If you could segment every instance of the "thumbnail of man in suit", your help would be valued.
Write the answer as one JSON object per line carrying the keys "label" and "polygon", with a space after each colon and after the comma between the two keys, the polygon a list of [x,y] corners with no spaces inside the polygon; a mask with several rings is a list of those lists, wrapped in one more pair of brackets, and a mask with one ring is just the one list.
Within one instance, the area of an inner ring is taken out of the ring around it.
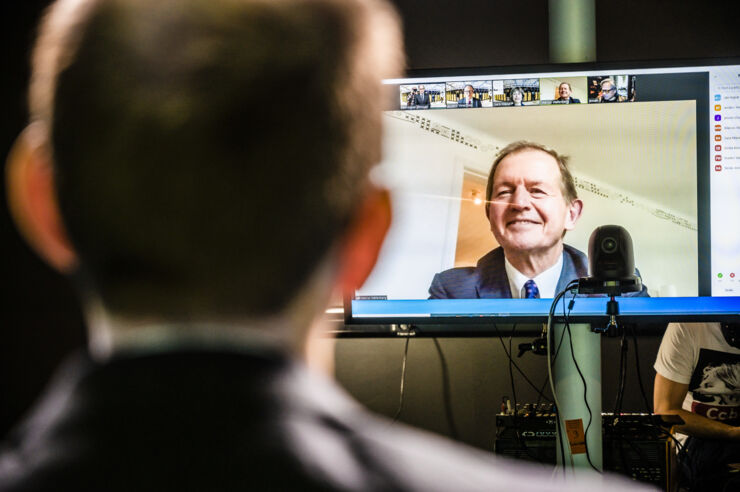
{"label": "thumbnail of man in suit", "polygon": [[[600,481],[555,485],[548,472],[492,460],[491,455],[372,417],[322,374],[305,364],[331,292],[359,288],[373,267],[391,219],[389,193],[370,180],[370,171],[381,159],[383,100],[390,106],[396,95],[386,93],[381,79],[399,75],[403,53],[398,18],[388,3],[374,0],[158,0],[58,0],[43,19],[34,53],[30,91],[31,123],[16,142],[8,161],[9,197],[20,230],[40,255],[79,286],[91,341],[87,352],[69,360],[37,407],[0,448],[0,490],[483,490],[499,487],[527,490],[593,490]],[[255,96],[277,85],[298,85],[310,93],[299,102],[285,97],[268,106]]]}
{"label": "thumbnail of man in suit", "polygon": [[572,90],[571,85],[567,82],[562,82],[558,88],[558,95],[559,97],[555,100],[564,103],[575,104],[580,103],[580,100],[572,97]]}
{"label": "thumbnail of man in suit", "polygon": [[475,97],[475,91],[472,85],[469,84],[464,87],[463,92],[463,97],[458,102],[458,108],[466,108],[470,107],[474,108],[478,108],[483,107],[479,98]]}
{"label": "thumbnail of man in suit", "polygon": [[510,144],[500,151],[492,166],[488,179],[485,210],[493,234],[500,245],[480,259],[475,267],[458,267],[436,274],[429,289],[430,298],[551,298],[572,280],[588,275],[587,255],[563,242],[565,232],[573,229],[581,215],[583,204],[578,197],[566,156],[560,155],[556,151],[534,142],[519,141]]}
{"label": "thumbnail of man in suit", "polygon": [[601,89],[599,99],[599,103],[609,103],[622,102],[626,101],[626,97],[619,95],[616,85],[613,79],[610,78],[606,78],[600,81],[600,85]]}
{"label": "thumbnail of man in suit", "polygon": [[424,85],[418,85],[418,92],[415,96],[415,103],[416,109],[429,109],[431,105],[430,98],[429,94],[425,92],[425,88]]}

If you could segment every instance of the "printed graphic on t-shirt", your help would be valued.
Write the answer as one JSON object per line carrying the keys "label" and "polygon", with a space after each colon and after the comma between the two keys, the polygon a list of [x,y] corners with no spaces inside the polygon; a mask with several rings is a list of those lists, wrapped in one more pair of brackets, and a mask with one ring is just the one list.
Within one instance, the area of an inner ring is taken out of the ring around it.
{"label": "printed graphic on t-shirt", "polygon": [[692,406],[692,412],[706,417],[733,425],[740,425],[740,354],[734,354],[702,348],[700,350],[698,362],[693,372],[689,387],[693,399]]}

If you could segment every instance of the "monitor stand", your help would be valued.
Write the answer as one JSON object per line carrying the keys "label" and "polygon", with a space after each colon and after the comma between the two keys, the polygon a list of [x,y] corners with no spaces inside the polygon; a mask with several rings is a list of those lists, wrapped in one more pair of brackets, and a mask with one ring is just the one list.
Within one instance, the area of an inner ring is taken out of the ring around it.
{"label": "monitor stand", "polygon": [[[579,468],[591,469],[592,465],[600,471],[603,470],[601,367],[601,334],[592,332],[590,324],[570,324],[570,335],[564,324],[553,324],[552,350],[554,356],[560,346],[559,352],[553,363],[553,382],[559,405],[558,412],[563,440],[564,457],[560,450],[560,433],[556,433],[556,451],[558,467],[561,471],[565,462],[566,476],[573,476]],[[587,390],[584,398],[584,384],[581,374],[585,380]],[[572,451],[569,441],[576,441]],[[585,446],[582,444],[585,432]],[[571,353],[571,340],[573,349]]]}

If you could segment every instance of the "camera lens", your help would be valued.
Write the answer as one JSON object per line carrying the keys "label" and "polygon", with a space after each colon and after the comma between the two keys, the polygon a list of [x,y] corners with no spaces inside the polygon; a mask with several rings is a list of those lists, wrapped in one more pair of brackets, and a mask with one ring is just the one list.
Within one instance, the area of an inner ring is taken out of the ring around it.
{"label": "camera lens", "polygon": [[610,254],[616,252],[618,246],[618,242],[614,238],[610,237],[607,237],[602,240],[601,244],[601,248],[604,253]]}

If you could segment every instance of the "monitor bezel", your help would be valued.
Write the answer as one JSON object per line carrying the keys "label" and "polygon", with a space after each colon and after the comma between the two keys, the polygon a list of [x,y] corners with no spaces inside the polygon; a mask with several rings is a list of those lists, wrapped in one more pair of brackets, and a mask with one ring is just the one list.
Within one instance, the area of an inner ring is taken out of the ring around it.
{"label": "monitor bezel", "polygon": [[[740,65],[740,56],[732,57],[618,61],[602,62],[567,63],[470,67],[409,69],[404,76],[396,79],[387,79],[383,83],[395,85],[445,77],[458,77],[500,75],[559,74],[566,74],[575,72],[647,70],[705,68]],[[547,323],[548,315],[524,316],[489,316],[423,317],[352,317],[352,295],[345,293],[343,300],[343,312],[344,324],[348,326],[391,325],[463,326],[467,325],[475,327],[494,324],[516,324]],[[618,317],[619,321],[629,323],[706,322],[740,322],[740,297],[738,297],[738,311],[731,313],[688,312],[681,314],[625,314]],[[605,324],[608,320],[607,316],[580,315],[574,314],[567,319],[571,322],[597,324]],[[709,241],[710,233],[707,223],[707,231],[698,235],[698,242]],[[553,320],[560,323],[566,320],[562,314],[556,315]],[[709,204],[705,204],[706,208],[705,215],[709,216]]]}

